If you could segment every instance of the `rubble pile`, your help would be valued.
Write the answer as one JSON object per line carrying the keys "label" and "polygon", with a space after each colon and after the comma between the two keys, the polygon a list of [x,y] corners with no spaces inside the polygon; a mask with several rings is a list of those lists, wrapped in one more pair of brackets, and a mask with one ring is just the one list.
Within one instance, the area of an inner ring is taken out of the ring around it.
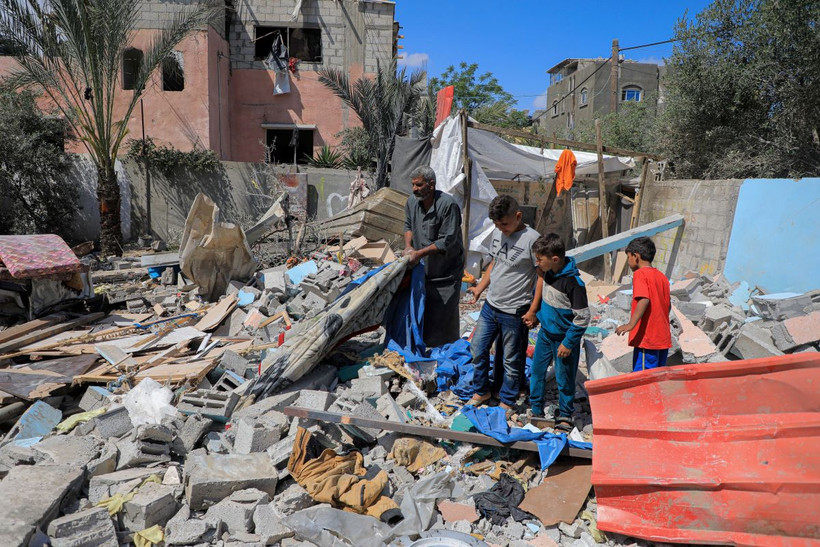
{"label": "rubble pile", "polygon": [[[479,427],[456,394],[458,382],[471,374],[466,343],[427,362],[409,362],[385,346],[385,327],[356,333],[315,358],[309,373],[266,396],[255,396],[254,385],[278,365],[276,352],[307,331],[341,300],[394,256],[386,243],[355,240],[295,262],[257,271],[251,277],[224,280],[225,294],[212,303],[181,270],[177,252],[141,252],[101,263],[84,257],[98,296],[106,298],[110,313],[51,315],[0,330],[0,426],[6,432],[0,442],[0,544],[5,545],[275,545],[426,545],[435,540],[450,545],[552,546],[643,545],[648,543],[598,531],[597,504],[591,486],[591,452],[577,447],[594,441],[593,419],[583,381],[629,372],[632,350],[613,328],[629,320],[630,286],[609,286],[593,280],[587,284],[594,321],[584,337],[585,358],[578,375],[574,429],[546,467],[538,442],[556,440],[550,419],[529,421],[525,393],[511,412],[501,413],[506,435],[523,434],[515,448]],[[690,275],[672,285],[674,345],[670,363],[722,361],[817,350],[820,337],[820,291],[798,295],[755,295],[744,305],[732,304],[737,288],[719,276]],[[462,304],[462,331],[468,339],[476,322],[478,305]],[[558,401],[554,373],[548,373],[547,401]],[[453,371],[449,380],[442,380],[445,364]],[[537,330],[530,335],[530,357]]]}

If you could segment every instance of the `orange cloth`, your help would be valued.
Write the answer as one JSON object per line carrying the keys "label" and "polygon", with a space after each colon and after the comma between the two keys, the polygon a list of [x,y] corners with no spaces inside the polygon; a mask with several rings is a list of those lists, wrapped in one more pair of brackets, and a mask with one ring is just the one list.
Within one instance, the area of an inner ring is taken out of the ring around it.
{"label": "orange cloth", "polygon": [[562,153],[554,169],[556,176],[555,182],[557,195],[560,195],[562,191],[569,191],[572,186],[575,175],[577,161],[572,150],[565,149]]}

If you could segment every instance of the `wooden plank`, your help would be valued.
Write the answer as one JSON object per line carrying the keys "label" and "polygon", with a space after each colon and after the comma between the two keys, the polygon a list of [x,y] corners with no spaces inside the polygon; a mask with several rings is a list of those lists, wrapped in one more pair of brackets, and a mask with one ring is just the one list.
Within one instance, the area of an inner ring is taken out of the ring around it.
{"label": "wooden plank", "polygon": [[199,322],[196,323],[195,328],[202,331],[207,331],[212,330],[219,326],[228,316],[236,306],[238,300],[236,295],[231,295],[224,298],[208,310]]}
{"label": "wooden plank", "polygon": [[[326,412],[290,406],[283,410],[284,415],[318,420],[331,423],[345,424],[360,427],[392,431],[421,437],[455,441],[488,446],[504,447],[534,452],[538,452],[538,446],[533,442],[518,442],[507,444],[502,443],[482,433],[467,432],[382,420],[369,419],[330,412]],[[567,446],[560,454],[587,459],[592,459],[592,452]]]}
{"label": "wooden plank", "polygon": [[0,332],[0,348],[3,345],[20,337],[31,333],[37,330],[47,328],[66,320],[69,317],[65,314],[54,314],[38,319],[30,321],[11,327]]}
{"label": "wooden plank", "polygon": [[619,249],[627,245],[629,241],[642,236],[648,237],[684,225],[684,217],[679,214],[675,214],[660,220],[609,237],[571,250],[567,251],[567,256],[573,257],[578,264],[596,257]]}
{"label": "wooden plank", "polygon": [[134,378],[137,383],[143,379],[150,378],[160,383],[168,382],[175,383],[181,383],[191,380],[195,385],[199,383],[206,374],[216,366],[216,361],[213,359],[204,359],[206,360],[193,361],[182,363],[165,363],[141,371],[136,374]]}
{"label": "wooden plank", "polygon": [[[104,317],[106,313],[98,312],[79,317],[73,320],[35,331],[0,345],[0,354],[10,352],[31,344],[38,342],[55,335],[95,321]],[[5,358],[9,355],[0,355],[0,358]]]}
{"label": "wooden plank", "polygon": [[[595,144],[584,143],[576,141],[562,139],[529,133],[523,131],[504,128],[473,122],[468,122],[468,126],[477,129],[491,132],[496,134],[535,140],[547,144],[552,144],[569,148],[575,150],[579,150],[596,152],[597,148]],[[642,157],[649,158],[658,161],[663,160],[663,157],[655,154],[624,149],[616,147],[604,146],[603,151],[605,154],[617,156]]]}

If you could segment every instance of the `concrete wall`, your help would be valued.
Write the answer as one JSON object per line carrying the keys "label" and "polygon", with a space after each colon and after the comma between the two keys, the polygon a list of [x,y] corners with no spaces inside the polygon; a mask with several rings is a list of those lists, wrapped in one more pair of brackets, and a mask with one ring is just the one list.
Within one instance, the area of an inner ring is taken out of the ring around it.
{"label": "concrete wall", "polygon": [[[78,190],[78,205],[72,231],[67,238],[73,243],[77,243],[92,240],[98,240],[100,233],[100,225],[99,202],[97,198],[97,171],[92,161],[86,156],[75,156],[72,160],[66,183],[75,185]],[[116,169],[121,195],[121,204],[120,208],[122,235],[126,241],[132,238],[132,188],[130,175],[119,160],[116,165]]]}
{"label": "concrete wall", "polygon": [[[722,271],[725,266],[739,190],[743,180],[673,180],[648,183],[643,200],[639,224],[645,224],[678,213],[685,216],[685,226],[681,244],[673,272],[673,278],[681,278],[688,270],[711,275]],[[664,271],[668,263],[676,232],[672,230],[653,237],[657,250],[654,266]]]}
{"label": "concrete wall", "polygon": [[820,206],[820,178],[806,178],[798,180],[784,179],[757,179],[744,181],[739,193],[724,272],[729,280],[747,282],[751,288],[758,286],[769,293],[792,292],[800,293],[820,288],[820,218],[817,213]]}

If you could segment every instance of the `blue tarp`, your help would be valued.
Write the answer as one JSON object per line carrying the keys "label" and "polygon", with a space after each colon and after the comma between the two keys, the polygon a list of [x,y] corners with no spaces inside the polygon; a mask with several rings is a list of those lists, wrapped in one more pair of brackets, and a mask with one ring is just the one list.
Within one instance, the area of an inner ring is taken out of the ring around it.
{"label": "blue tarp", "polygon": [[467,405],[462,408],[461,412],[471,421],[478,431],[504,443],[511,443],[521,441],[533,441],[538,447],[542,471],[552,464],[567,444],[575,448],[591,450],[593,444],[568,440],[565,434],[554,434],[547,432],[535,432],[521,428],[512,428],[508,425],[504,409],[497,407],[483,407],[477,408],[471,405]]}

